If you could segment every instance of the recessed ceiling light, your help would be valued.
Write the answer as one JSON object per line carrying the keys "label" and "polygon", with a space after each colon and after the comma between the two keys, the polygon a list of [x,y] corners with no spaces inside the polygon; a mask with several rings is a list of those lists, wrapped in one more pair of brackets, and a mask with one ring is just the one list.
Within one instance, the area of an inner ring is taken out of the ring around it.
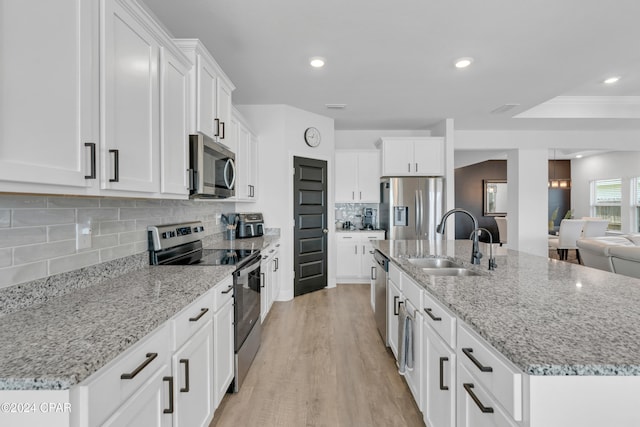
{"label": "recessed ceiling light", "polygon": [[604,80],[604,83],[607,84],[613,84],[619,81],[620,79],[620,77],[618,76],[613,76]]}
{"label": "recessed ceiling light", "polygon": [[581,154],[579,154],[574,157],[578,159],[579,159],[583,157],[583,155]]}
{"label": "recessed ceiling light", "polygon": [[325,64],[325,59],[321,57],[312,57],[310,60],[310,65],[315,68],[320,68],[324,66]]}
{"label": "recessed ceiling light", "polygon": [[469,66],[473,62],[473,58],[467,57],[462,57],[464,58],[460,58],[455,61],[455,67],[458,68],[465,68]]}

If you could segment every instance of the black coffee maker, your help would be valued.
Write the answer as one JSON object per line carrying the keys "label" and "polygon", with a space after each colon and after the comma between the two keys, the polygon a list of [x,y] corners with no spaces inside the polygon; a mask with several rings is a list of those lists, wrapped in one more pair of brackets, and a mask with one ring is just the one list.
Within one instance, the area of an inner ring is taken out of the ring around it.
{"label": "black coffee maker", "polygon": [[373,230],[375,227],[375,210],[372,208],[365,208],[367,207],[363,208],[362,217],[362,221],[363,229],[368,230]]}

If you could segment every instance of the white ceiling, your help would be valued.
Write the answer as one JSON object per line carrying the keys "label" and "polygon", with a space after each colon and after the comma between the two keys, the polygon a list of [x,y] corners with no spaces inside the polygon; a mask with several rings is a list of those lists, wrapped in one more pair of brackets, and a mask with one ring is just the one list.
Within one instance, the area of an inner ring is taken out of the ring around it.
{"label": "white ceiling", "polygon": [[[143,0],[176,37],[200,38],[236,85],[234,104],[286,104],[334,118],[336,129],[426,129],[444,118],[455,118],[455,129],[544,129],[555,130],[640,129],[640,118],[623,114],[567,114],[565,105],[560,115],[549,108],[528,118],[511,118],[558,96],[588,96],[580,104],[599,101],[597,97],[640,96],[640,0],[398,0],[394,1],[370,0]],[[457,70],[452,61],[465,55],[476,59],[469,69]],[[328,60],[324,69],[311,69],[308,59],[313,56],[323,56]],[[510,102],[520,105],[506,113],[490,114],[492,110]],[[611,75],[623,77],[615,86],[606,87],[601,80]],[[344,110],[328,110],[324,104],[348,104]]]}

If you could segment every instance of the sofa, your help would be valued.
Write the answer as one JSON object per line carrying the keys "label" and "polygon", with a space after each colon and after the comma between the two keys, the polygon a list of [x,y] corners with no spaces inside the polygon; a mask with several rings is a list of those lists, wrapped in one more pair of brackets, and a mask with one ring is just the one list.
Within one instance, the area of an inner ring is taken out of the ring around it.
{"label": "sofa", "polygon": [[584,265],[587,266],[628,276],[640,278],[640,234],[630,234],[629,235],[611,236],[586,238],[578,239],[576,245],[579,251]]}

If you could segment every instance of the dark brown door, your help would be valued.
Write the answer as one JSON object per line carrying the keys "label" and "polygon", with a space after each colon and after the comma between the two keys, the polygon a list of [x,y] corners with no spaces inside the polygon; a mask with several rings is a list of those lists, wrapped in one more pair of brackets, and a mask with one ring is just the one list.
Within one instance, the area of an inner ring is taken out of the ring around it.
{"label": "dark brown door", "polygon": [[294,157],[294,216],[295,220],[294,243],[294,296],[296,296],[327,287],[327,161],[297,157]]}

